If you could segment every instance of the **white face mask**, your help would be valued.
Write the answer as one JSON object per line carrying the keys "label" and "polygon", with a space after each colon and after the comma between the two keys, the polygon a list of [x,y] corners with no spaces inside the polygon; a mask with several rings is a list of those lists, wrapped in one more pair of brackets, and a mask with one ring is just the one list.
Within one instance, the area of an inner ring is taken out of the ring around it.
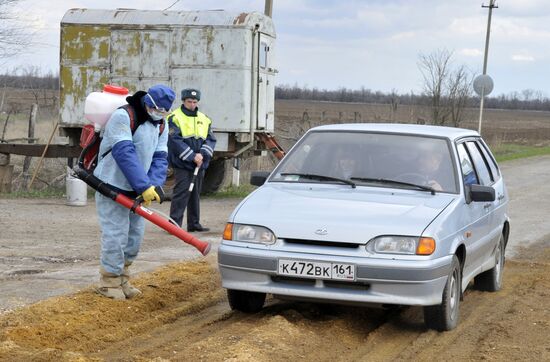
{"label": "white face mask", "polygon": [[153,104],[154,108],[147,106],[147,112],[152,119],[156,121],[159,121],[163,119],[166,112],[165,108],[159,107],[158,107],[152,96],[150,94],[146,94],[146,95],[150,100]]}
{"label": "white face mask", "polygon": [[155,111],[149,111],[147,112],[152,119],[156,121],[159,121],[163,119],[164,118],[163,114]]}

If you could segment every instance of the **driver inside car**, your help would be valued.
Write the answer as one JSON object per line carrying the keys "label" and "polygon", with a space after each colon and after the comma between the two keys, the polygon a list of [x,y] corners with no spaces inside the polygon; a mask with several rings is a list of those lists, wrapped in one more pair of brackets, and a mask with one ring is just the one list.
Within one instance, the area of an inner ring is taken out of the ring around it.
{"label": "driver inside car", "polygon": [[440,168],[443,156],[441,153],[431,151],[421,154],[418,161],[418,170],[425,178],[425,185],[431,187],[437,191],[442,191],[441,180]]}

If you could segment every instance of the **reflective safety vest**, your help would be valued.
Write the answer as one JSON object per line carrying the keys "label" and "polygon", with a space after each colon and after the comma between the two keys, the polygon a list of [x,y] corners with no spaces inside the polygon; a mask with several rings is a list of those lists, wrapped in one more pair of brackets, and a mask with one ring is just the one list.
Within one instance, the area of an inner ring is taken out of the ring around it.
{"label": "reflective safety vest", "polygon": [[179,108],[173,111],[169,117],[173,115],[172,121],[180,130],[183,138],[188,138],[193,137],[197,139],[201,139],[206,140],[211,121],[204,113],[198,112],[196,117],[188,116]]}

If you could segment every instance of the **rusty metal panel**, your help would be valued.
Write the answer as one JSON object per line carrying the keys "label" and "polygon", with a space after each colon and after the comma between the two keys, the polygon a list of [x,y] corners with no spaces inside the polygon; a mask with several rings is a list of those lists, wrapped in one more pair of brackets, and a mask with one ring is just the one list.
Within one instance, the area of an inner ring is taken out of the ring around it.
{"label": "rusty metal panel", "polygon": [[110,28],[104,27],[79,25],[77,26],[65,26],[61,28],[61,61],[62,65],[76,64],[85,65],[107,65],[109,61],[110,41]]}
{"label": "rusty metal panel", "polygon": [[85,97],[92,90],[102,89],[102,84],[108,82],[108,75],[110,48],[110,28],[103,26],[91,26],[78,24],[73,26],[61,26],[60,68],[60,125],[65,126],[80,126],[85,123],[83,115]]}
{"label": "rusty metal panel", "polygon": [[141,31],[141,51],[142,77],[147,78],[155,78],[168,79],[169,71],[169,60],[172,50],[170,46],[170,32],[166,31]]}
{"label": "rusty metal panel", "polygon": [[65,14],[62,20],[62,24],[92,24],[97,25],[104,24],[126,26],[126,25],[137,26],[144,28],[174,25],[179,26],[193,26],[240,27],[253,29],[259,24],[259,30],[274,37],[275,35],[275,29],[271,18],[261,13],[256,12],[246,13],[235,13],[222,10],[194,11],[164,11],[142,10],[123,9],[111,10],[87,9],[70,9]]}
{"label": "rusty metal panel", "polygon": [[251,71],[246,72],[236,69],[227,69],[217,68],[203,69],[199,72],[193,69],[179,68],[172,71],[173,81],[172,85],[178,94],[184,88],[191,87],[200,89],[202,94],[200,104],[200,110],[209,116],[213,122],[213,129],[217,131],[223,131],[246,132],[250,130],[251,91],[250,87],[251,81]]}
{"label": "rusty metal panel", "polygon": [[111,56],[111,72],[114,77],[138,77],[140,72],[140,32],[133,30],[118,30],[113,32],[112,30],[111,39],[113,50]]}
{"label": "rusty metal panel", "polygon": [[174,28],[172,42],[172,64],[176,67],[182,66],[195,67],[199,65],[206,66],[250,68],[252,45],[252,36],[250,31],[242,29],[217,28],[210,26],[205,27]]}
{"label": "rusty metal panel", "polygon": [[62,66],[60,72],[60,81],[61,85],[60,92],[60,126],[81,126],[86,124],[84,116],[84,104],[86,97],[90,92],[102,90],[104,84],[107,84],[109,79],[108,68],[104,67],[90,66]]}

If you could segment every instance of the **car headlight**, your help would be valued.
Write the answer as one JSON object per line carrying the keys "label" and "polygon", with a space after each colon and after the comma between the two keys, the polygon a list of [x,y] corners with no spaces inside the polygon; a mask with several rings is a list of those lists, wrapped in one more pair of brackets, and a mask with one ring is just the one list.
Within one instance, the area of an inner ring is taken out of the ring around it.
{"label": "car headlight", "polygon": [[276,240],[275,234],[268,229],[262,226],[239,224],[227,223],[223,235],[223,240],[230,240],[246,242],[267,244],[265,245],[273,244]]}
{"label": "car headlight", "polygon": [[436,244],[434,238],[425,237],[403,236],[380,236],[369,241],[366,246],[367,251],[372,253],[391,254],[422,255],[431,255],[435,250]]}

